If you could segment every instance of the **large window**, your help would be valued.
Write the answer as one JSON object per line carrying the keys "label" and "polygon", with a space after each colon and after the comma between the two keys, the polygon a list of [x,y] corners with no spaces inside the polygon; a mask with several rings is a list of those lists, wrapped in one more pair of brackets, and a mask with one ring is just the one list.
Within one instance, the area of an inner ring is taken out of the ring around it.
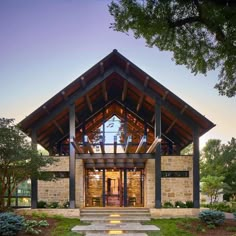
{"label": "large window", "polygon": [[[13,207],[30,207],[31,205],[31,183],[30,179],[19,184],[13,194],[11,198],[11,202],[10,206]],[[5,197],[5,203],[8,200],[7,195]]]}

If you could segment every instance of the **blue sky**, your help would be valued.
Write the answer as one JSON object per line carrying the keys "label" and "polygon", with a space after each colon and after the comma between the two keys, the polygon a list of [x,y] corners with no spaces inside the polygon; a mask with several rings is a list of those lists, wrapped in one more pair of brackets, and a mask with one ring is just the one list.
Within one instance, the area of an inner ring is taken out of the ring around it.
{"label": "blue sky", "polygon": [[87,1],[77,0],[0,0],[0,92],[1,96],[0,103],[0,117],[15,118],[17,123],[24,118],[63,88],[116,48],[122,54],[197,110],[217,125],[200,139],[202,145],[207,139],[212,138],[222,139],[224,143],[236,135],[236,99],[219,96],[217,90],[212,88],[217,81],[217,71],[209,72],[207,76],[199,75],[195,76],[183,66],[178,66],[171,60],[172,54],[168,52],[161,52],[156,48],[150,48],[145,45],[145,40],[133,38],[132,33],[128,35],[114,31],[108,27],[113,20],[108,11],[109,0],[91,0]]}

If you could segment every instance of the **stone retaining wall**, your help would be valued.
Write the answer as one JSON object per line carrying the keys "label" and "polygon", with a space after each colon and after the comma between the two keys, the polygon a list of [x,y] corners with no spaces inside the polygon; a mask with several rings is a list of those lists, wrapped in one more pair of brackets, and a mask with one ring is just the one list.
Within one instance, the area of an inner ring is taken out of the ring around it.
{"label": "stone retaining wall", "polygon": [[198,217],[199,213],[200,213],[200,209],[192,208],[165,208],[159,209],[151,208],[150,210],[151,218],[170,218],[187,217]]}

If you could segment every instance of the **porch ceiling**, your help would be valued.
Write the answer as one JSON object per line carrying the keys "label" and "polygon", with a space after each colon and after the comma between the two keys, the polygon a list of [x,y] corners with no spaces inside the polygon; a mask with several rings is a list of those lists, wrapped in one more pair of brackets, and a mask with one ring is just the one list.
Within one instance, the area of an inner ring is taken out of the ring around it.
{"label": "porch ceiling", "polygon": [[147,123],[151,139],[154,140],[154,120],[155,106],[156,100],[161,106],[161,111],[162,115],[161,126],[163,137],[163,142],[165,142],[165,138],[171,140],[181,148],[183,148],[193,141],[193,128],[198,128],[200,136],[212,128],[214,124],[194,109],[131,62],[115,50],[103,59],[65,88],[20,122],[20,126],[23,131],[30,136],[34,128],[37,133],[37,142],[47,149],[51,149],[54,145],[60,141],[67,140],[69,135],[69,115],[68,108],[71,103],[75,103],[76,119],[76,139],[80,139],[81,132],[80,131],[84,122],[86,123],[86,132],[96,129],[102,124],[105,114],[105,121],[115,115],[122,118],[126,109],[135,119],[130,124],[136,126],[139,124]]}

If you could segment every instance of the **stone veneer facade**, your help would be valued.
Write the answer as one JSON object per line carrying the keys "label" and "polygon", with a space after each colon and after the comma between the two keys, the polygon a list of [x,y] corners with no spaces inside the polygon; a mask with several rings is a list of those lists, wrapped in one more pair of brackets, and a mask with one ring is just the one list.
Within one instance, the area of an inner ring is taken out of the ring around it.
{"label": "stone veneer facade", "polygon": [[[173,203],[176,201],[193,201],[193,160],[192,156],[162,156],[161,163],[161,171],[189,171],[189,177],[169,178],[162,178],[161,182],[162,194],[162,203],[169,201]],[[145,179],[145,183],[146,197],[145,199],[146,207],[153,208],[155,207],[155,186],[154,182],[155,178],[155,159],[149,159],[146,164],[145,172],[146,174]]]}
{"label": "stone veneer facade", "polygon": [[[162,171],[189,171],[189,177],[185,178],[162,178],[162,203],[169,201],[173,203],[176,201],[192,201],[193,197],[193,167],[192,156],[162,156],[161,167]],[[69,178],[63,178],[56,181],[38,181],[38,201],[42,200],[48,202],[59,202],[61,205],[69,200]],[[145,180],[144,195],[145,207],[154,208],[155,204],[155,186],[154,182],[155,178],[155,159],[149,159],[146,164],[145,171]],[[80,208],[84,206],[84,198],[85,200],[84,191],[84,175],[83,160],[76,160],[76,207]],[[57,163],[51,166],[46,169],[48,171],[69,171],[69,157],[65,156],[62,156]]]}

